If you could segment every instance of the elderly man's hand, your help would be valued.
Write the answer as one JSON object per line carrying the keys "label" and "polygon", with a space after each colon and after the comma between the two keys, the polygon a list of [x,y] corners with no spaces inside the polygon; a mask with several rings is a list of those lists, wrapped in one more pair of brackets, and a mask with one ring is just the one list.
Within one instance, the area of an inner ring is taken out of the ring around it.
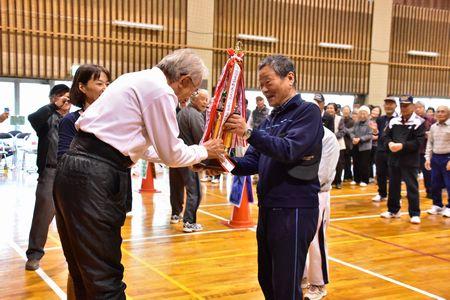
{"label": "elderly man's hand", "polygon": [[206,149],[208,153],[208,157],[209,159],[218,158],[224,155],[225,155],[225,148],[221,139],[210,139],[202,144]]}
{"label": "elderly man's hand", "polygon": [[431,170],[431,165],[430,160],[426,160],[424,164],[425,169],[429,171]]}
{"label": "elderly man's hand", "polygon": [[450,171],[450,162],[449,160],[446,166],[446,170],[449,171]]}
{"label": "elderly man's hand", "polygon": [[234,114],[229,117],[224,125],[224,129],[241,137],[243,137],[248,128],[247,125],[246,120],[238,114]]}
{"label": "elderly man's hand", "polygon": [[7,112],[3,112],[5,113],[0,114],[0,123],[4,121],[9,117],[9,113]]}

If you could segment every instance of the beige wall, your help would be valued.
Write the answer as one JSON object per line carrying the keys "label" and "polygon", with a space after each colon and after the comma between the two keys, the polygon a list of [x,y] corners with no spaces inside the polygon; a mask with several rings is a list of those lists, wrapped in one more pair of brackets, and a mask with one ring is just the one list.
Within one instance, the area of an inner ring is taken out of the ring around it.
{"label": "beige wall", "polygon": [[[210,0],[188,0],[187,37],[187,45],[206,47],[213,47],[214,2]],[[217,79],[212,78],[213,56],[213,52],[209,50],[195,50],[201,56],[209,70],[208,81],[208,90],[211,94],[212,84]]]}
{"label": "beige wall", "polygon": [[[392,14],[392,0],[378,0],[374,2],[374,6],[372,31],[371,56],[371,61],[384,62],[388,63],[389,61],[390,39]],[[376,104],[381,105],[384,99],[387,95],[388,81],[388,65],[374,64],[370,64],[369,83],[369,92],[367,96],[366,103],[371,104]]]}

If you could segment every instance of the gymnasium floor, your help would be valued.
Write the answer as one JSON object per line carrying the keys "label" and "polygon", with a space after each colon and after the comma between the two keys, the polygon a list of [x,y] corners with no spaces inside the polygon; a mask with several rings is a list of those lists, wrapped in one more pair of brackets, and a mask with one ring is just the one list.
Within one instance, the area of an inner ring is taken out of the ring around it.
{"label": "gymnasium floor", "polygon": [[[204,225],[205,231],[192,234],[182,234],[181,225],[169,225],[170,211],[167,170],[158,175],[155,185],[160,193],[142,195],[137,192],[140,182],[138,178],[134,181],[133,217],[127,217],[123,232],[123,263],[125,267],[125,282],[129,285],[126,291],[128,299],[263,299],[257,280],[256,243],[254,228],[246,229],[231,229],[221,223],[230,217],[231,207],[227,203],[226,196],[230,181],[226,175],[219,185],[202,184],[206,195],[198,212],[198,222]],[[439,216],[428,216],[425,212],[432,200],[421,198],[422,222],[419,226],[410,224],[408,216],[404,215],[401,219],[387,220],[379,218],[379,213],[385,210],[386,203],[376,204],[370,200],[376,193],[375,185],[371,184],[367,188],[354,187],[346,183],[343,190],[332,190],[331,209],[332,220],[328,232],[330,263],[330,281],[327,299],[450,299],[450,219]],[[0,299],[52,299],[65,298],[67,269],[54,222],[51,226],[46,247],[46,254],[41,261],[41,269],[31,272],[24,270],[25,253],[34,204],[34,194],[37,175],[11,171],[7,178],[0,176]],[[257,208],[252,205],[252,217],[256,222]]]}

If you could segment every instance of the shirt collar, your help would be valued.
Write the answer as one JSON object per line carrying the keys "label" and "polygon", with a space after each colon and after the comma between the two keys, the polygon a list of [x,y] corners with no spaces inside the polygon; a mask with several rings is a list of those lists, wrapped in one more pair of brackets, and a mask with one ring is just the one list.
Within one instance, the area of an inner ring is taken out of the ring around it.
{"label": "shirt collar", "polygon": [[449,118],[442,124],[441,124],[438,122],[435,123],[439,126],[449,126],[450,124],[450,118]]}
{"label": "shirt collar", "polygon": [[173,95],[175,97],[172,97],[173,101],[174,109],[178,106],[178,99],[174,91],[170,85],[169,84],[167,78],[162,70],[157,67],[154,67],[150,70],[153,71],[157,80],[160,81],[163,86],[167,89],[168,93]]}
{"label": "shirt collar", "polygon": [[277,114],[294,105],[298,105],[298,101],[302,98],[300,98],[300,94],[296,94],[291,98],[280,106],[274,108],[272,111],[271,115],[273,115]]}

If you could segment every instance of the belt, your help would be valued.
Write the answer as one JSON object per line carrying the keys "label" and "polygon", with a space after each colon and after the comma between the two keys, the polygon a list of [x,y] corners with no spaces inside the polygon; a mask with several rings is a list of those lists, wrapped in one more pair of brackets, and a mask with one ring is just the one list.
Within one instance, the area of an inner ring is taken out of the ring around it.
{"label": "belt", "polygon": [[104,142],[99,139],[93,134],[79,131],[75,136],[71,144],[70,151],[81,152],[81,153],[92,154],[99,157],[102,160],[106,160],[118,169],[126,171],[129,168],[134,164],[130,157],[123,155],[120,151],[108,144]]}

